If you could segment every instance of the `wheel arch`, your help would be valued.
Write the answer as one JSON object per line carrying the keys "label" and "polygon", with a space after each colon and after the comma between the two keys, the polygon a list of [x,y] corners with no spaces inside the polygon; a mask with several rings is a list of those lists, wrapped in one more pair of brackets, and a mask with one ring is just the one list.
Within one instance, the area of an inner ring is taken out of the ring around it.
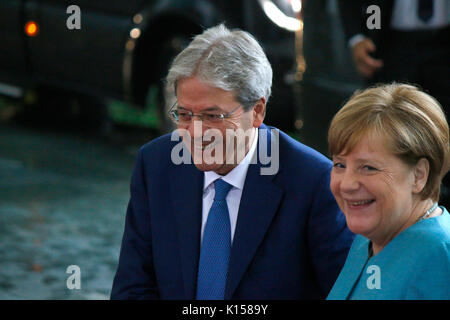
{"label": "wheel arch", "polygon": [[131,36],[127,39],[124,66],[124,84],[125,100],[139,106],[144,106],[148,87],[153,84],[158,84],[162,81],[166,74],[168,65],[161,65],[160,49],[165,42],[178,34],[190,39],[197,34],[201,33],[204,29],[213,25],[219,21],[219,14],[217,8],[208,1],[202,0],[182,3],[184,2],[178,2],[169,6],[155,6],[151,8],[147,8],[136,15],[133,20],[140,14],[141,21],[134,26],[140,29],[140,36],[135,40]]}

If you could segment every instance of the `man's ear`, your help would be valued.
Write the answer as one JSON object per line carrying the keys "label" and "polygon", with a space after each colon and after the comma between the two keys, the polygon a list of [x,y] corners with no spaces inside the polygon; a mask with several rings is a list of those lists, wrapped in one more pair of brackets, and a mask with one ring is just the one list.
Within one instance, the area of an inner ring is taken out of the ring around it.
{"label": "man's ear", "polygon": [[413,192],[416,193],[420,193],[423,189],[425,186],[428,179],[430,167],[429,162],[426,158],[421,158],[417,163],[414,168],[414,181]]}
{"label": "man's ear", "polygon": [[266,109],[266,101],[264,97],[262,97],[256,102],[252,111],[253,113],[253,127],[257,128],[261,126],[265,117]]}

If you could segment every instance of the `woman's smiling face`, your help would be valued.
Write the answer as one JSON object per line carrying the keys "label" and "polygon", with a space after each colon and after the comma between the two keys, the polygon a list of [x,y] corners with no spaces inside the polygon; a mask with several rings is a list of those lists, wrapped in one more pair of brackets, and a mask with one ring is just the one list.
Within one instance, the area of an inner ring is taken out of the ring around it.
{"label": "woman's smiling face", "polygon": [[333,156],[333,166],[330,184],[331,190],[338,204],[345,215],[349,229],[372,240],[390,238],[401,230],[411,217],[413,205],[414,183],[414,168],[406,164],[399,158],[388,150],[386,139],[365,135],[349,153],[343,153]]}

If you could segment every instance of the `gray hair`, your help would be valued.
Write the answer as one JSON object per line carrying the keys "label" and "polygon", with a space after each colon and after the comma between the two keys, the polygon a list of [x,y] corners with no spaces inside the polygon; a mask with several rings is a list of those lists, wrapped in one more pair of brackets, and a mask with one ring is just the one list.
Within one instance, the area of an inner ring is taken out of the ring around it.
{"label": "gray hair", "polygon": [[263,50],[255,38],[247,32],[240,30],[230,30],[221,24],[206,30],[201,34],[196,36],[193,40],[175,59],[172,64],[166,79],[166,93],[175,97],[177,82],[183,78],[196,77],[203,82],[226,91],[234,92],[236,100],[248,110],[255,102],[264,97],[267,103],[271,93],[272,77],[272,68]]}

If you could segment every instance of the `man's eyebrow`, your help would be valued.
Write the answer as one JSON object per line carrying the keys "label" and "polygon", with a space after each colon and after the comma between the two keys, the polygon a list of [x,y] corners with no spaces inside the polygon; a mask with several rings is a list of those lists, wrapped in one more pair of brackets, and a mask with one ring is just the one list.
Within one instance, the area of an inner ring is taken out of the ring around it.
{"label": "man's eyebrow", "polygon": [[[203,110],[202,111],[202,112],[219,111],[223,111],[222,109],[217,106],[212,106],[207,108]],[[182,106],[178,105],[177,108],[180,109],[192,112],[191,110]]]}
{"label": "man's eyebrow", "polygon": [[213,107],[209,107],[203,110],[204,111],[223,111],[222,109],[217,106],[211,106]]}

